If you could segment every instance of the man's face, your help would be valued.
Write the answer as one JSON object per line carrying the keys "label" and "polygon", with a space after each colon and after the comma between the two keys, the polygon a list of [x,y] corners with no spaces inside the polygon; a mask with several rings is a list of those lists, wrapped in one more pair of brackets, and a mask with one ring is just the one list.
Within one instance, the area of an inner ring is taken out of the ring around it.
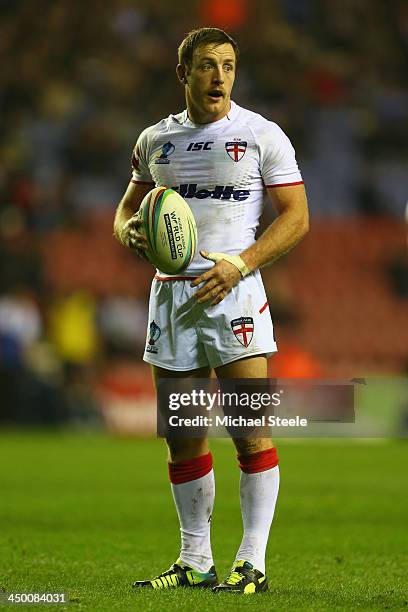
{"label": "man's face", "polygon": [[184,75],[186,86],[186,95],[187,105],[190,117],[195,123],[208,123],[216,121],[225,116],[230,111],[230,97],[235,77],[236,61],[234,50],[230,43],[219,45],[210,44],[200,46],[195,50],[191,67],[187,67]]}

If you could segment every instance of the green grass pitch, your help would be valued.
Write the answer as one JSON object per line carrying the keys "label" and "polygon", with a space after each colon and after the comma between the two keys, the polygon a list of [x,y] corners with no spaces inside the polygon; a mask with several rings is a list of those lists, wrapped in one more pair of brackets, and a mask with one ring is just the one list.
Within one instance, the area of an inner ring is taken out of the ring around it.
{"label": "green grass pitch", "polygon": [[[162,591],[131,590],[130,584],[133,580],[152,576],[167,568],[177,557],[179,540],[178,526],[167,479],[166,453],[161,440],[118,440],[99,434],[1,432],[0,437],[0,589],[18,592],[67,592],[72,602],[56,609],[102,611],[119,610],[209,612],[216,610],[309,610],[402,609],[407,607],[408,549],[407,444],[401,441],[366,442],[278,441],[281,471],[281,490],[267,554],[267,568],[270,584],[269,593],[244,597],[185,589]],[[218,574],[223,577],[231,564],[241,536],[241,522],[238,497],[239,471],[230,441],[217,440],[211,443],[215,462],[217,495],[212,527],[213,548]],[[32,610],[33,606],[0,606],[5,610]]]}

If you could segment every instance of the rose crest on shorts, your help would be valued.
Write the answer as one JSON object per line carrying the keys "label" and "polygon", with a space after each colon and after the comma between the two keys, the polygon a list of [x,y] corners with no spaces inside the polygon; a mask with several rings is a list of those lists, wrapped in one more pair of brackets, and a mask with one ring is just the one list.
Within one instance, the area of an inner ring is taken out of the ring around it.
{"label": "rose crest on shorts", "polygon": [[245,348],[248,347],[253,337],[254,326],[254,322],[252,317],[240,317],[231,321],[231,327],[232,331],[237,339]]}

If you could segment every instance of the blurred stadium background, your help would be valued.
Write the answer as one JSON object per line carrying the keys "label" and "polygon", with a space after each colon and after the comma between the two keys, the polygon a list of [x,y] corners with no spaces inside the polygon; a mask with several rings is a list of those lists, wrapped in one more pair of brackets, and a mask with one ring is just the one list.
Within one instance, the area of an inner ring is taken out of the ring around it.
{"label": "blurred stadium background", "polygon": [[[112,237],[113,213],[129,179],[131,150],[141,129],[184,107],[183,93],[175,80],[176,48],[187,31],[202,24],[223,27],[236,36],[242,51],[233,99],[279,123],[294,142],[307,189],[311,213],[311,231],[303,243],[281,261],[263,272],[281,352],[269,362],[271,376],[351,378],[372,375],[405,375],[408,367],[408,267],[404,213],[408,194],[408,4],[403,0],[193,0],[168,3],[156,0],[89,2],[26,0],[0,4],[0,106],[0,379],[2,424],[41,425],[67,422],[81,426],[105,425],[113,431],[152,431],[155,413],[143,410],[154,402],[149,370],[142,360],[152,268],[119,246]],[[272,222],[272,211],[266,206],[264,224]]]}

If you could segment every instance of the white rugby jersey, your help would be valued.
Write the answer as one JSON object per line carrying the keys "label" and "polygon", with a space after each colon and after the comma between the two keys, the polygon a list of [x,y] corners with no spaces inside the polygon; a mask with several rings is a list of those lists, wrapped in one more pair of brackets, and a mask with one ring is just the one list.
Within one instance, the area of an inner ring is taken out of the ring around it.
{"label": "white rugby jersey", "polygon": [[231,109],[227,116],[215,122],[207,124],[195,124],[190,121],[186,110],[179,114],[170,116],[142,132],[134,149],[132,161],[133,170],[132,182],[175,188],[188,203],[195,217],[198,233],[198,242],[196,254],[185,274],[189,276],[195,276],[212,267],[213,263],[201,257],[199,250],[222,252],[232,255],[239,254],[255,241],[255,236],[262,210],[266,187],[294,185],[303,183],[291,142],[278,125],[249,110],[244,109],[231,101]]}

